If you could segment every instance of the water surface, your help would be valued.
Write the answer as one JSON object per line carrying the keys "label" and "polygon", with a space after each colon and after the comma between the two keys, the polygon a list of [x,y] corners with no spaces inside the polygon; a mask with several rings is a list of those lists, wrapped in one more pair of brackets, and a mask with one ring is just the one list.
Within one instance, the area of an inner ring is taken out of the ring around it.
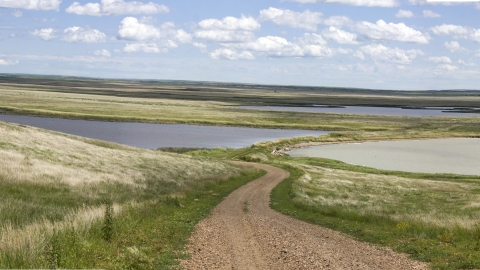
{"label": "water surface", "polygon": [[279,111],[309,112],[318,113],[328,113],[351,114],[364,114],[377,115],[400,116],[425,117],[432,116],[450,116],[457,117],[480,116],[480,113],[461,113],[449,112],[449,110],[453,110],[455,108],[439,107],[435,108],[431,107],[426,107],[422,109],[407,108],[385,107],[348,106],[325,106],[321,105],[315,106],[308,107],[294,107],[272,106],[239,106],[239,108],[256,110]]}
{"label": "water surface", "polygon": [[450,173],[461,174],[480,175],[480,138],[453,138],[448,139],[413,140],[355,143],[327,145],[308,147],[292,150],[289,154],[295,157],[319,157],[333,159],[353,164],[376,168],[379,169],[415,172],[436,173]]}
{"label": "water surface", "polygon": [[256,142],[273,141],[282,138],[287,138],[305,136],[318,136],[329,133],[322,131],[271,129],[232,127],[210,126],[202,126],[179,124],[155,124],[139,123],[117,122],[107,122],[50,118],[24,116],[10,115],[0,115],[0,121],[10,122],[42,128],[70,134],[118,143],[141,148],[152,149],[163,147],[184,147],[207,148],[223,147],[226,148],[240,148],[248,146]]}

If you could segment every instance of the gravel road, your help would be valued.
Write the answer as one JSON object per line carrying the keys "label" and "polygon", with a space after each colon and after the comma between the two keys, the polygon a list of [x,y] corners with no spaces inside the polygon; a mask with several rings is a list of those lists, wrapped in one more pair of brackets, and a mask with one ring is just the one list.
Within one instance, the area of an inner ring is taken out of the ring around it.
{"label": "gravel road", "polygon": [[181,266],[187,269],[315,269],[427,269],[429,265],[411,260],[404,254],[396,253],[389,249],[360,242],[338,232],[291,218],[270,209],[269,204],[271,190],[290,174],[282,169],[266,165],[251,163],[236,163],[248,166],[252,166],[267,171],[266,175],[240,188],[229,195],[214,210],[211,216],[200,222],[190,240],[188,252],[191,256],[190,259],[181,261]]}

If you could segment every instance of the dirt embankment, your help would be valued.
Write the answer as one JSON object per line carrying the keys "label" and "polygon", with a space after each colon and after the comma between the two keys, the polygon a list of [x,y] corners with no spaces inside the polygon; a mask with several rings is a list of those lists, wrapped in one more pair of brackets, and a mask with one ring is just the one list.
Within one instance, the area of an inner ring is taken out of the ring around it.
{"label": "dirt embankment", "polygon": [[285,170],[262,164],[241,163],[248,166],[252,166],[267,171],[266,175],[244,186],[232,193],[220,204],[216,207],[212,215],[198,224],[195,232],[190,241],[189,252],[191,258],[180,263],[185,269],[428,269],[426,264],[408,259],[406,255],[393,252],[392,250],[356,241],[352,238],[334,231],[310,224],[288,217],[269,208],[269,194],[274,187],[289,175]]}

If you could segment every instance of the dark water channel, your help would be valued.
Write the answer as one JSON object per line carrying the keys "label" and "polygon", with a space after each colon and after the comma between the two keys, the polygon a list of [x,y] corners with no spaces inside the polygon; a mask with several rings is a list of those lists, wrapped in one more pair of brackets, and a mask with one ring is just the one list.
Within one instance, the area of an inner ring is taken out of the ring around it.
{"label": "dark water channel", "polygon": [[380,115],[395,116],[403,116],[420,117],[439,116],[462,117],[480,116],[480,108],[460,108],[438,107],[430,107],[416,108],[412,107],[408,108],[390,107],[377,107],[355,106],[339,106],[317,105],[306,107],[293,107],[271,106],[241,106],[238,108],[255,110],[278,111],[286,111],[320,113],[358,114]]}
{"label": "dark water channel", "polygon": [[180,147],[213,148],[219,147],[230,148],[240,148],[248,146],[256,142],[273,141],[282,138],[287,138],[303,136],[318,136],[329,133],[324,131],[272,129],[210,126],[203,126],[179,124],[155,124],[139,123],[117,122],[107,122],[50,118],[24,116],[10,115],[0,115],[0,121],[12,122],[70,134],[113,142],[141,148],[152,149],[163,147]]}

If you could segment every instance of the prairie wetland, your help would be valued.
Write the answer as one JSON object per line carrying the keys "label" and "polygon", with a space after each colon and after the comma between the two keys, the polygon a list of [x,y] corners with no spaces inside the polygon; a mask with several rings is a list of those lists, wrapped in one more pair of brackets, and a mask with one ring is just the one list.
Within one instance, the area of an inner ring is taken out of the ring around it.
{"label": "prairie wetland", "polygon": [[333,159],[354,164],[387,170],[392,170],[413,172],[436,173],[453,173],[469,175],[480,175],[480,168],[477,163],[480,159],[480,138],[450,138],[448,139],[412,140],[356,143],[314,146],[297,149],[288,152],[291,157],[316,157]]}
{"label": "prairie wetland", "polygon": [[[2,201],[0,205],[0,268],[97,268],[166,269],[178,267],[179,260],[188,257],[184,251],[196,224],[211,213],[211,209],[235,189],[262,175],[262,171],[228,163],[224,160],[238,160],[267,164],[287,170],[291,175],[276,187],[270,195],[272,208],[286,215],[344,233],[359,241],[364,241],[405,253],[413,259],[428,263],[431,268],[446,269],[480,268],[480,176],[449,173],[432,173],[377,169],[324,158],[288,156],[288,150],[309,145],[398,140],[452,138],[480,138],[480,115],[460,116],[419,117],[301,112],[291,111],[252,111],[238,106],[309,106],[313,104],[326,104],[338,106],[376,106],[397,108],[403,106],[477,108],[480,101],[480,91],[400,91],[338,88],[252,85],[179,81],[137,81],[19,75],[0,76],[0,114],[98,121],[202,125],[331,131],[321,136],[285,138],[267,142],[258,142],[242,148],[224,148],[206,149],[167,147],[154,151],[15,124],[0,122],[0,180]],[[241,199],[240,213],[250,215],[254,206]]]}

